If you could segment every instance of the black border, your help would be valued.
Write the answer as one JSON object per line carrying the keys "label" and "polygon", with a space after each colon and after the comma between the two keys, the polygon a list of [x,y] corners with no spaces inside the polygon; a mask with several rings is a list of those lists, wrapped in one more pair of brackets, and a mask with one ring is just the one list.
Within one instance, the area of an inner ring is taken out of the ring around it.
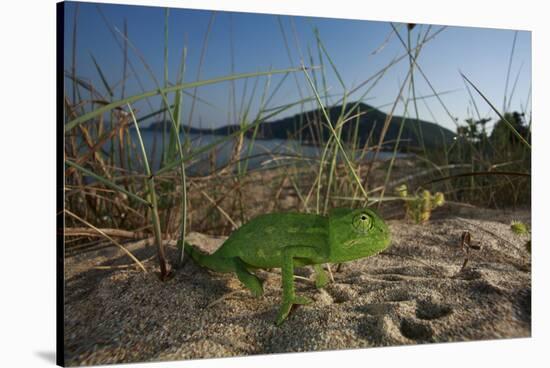
{"label": "black border", "polygon": [[63,122],[64,112],[63,105],[64,85],[63,81],[64,43],[64,33],[65,5],[62,1],[56,4],[56,123],[56,231],[56,321],[56,364],[60,366],[65,366],[64,356],[64,268],[64,194],[63,135]]}

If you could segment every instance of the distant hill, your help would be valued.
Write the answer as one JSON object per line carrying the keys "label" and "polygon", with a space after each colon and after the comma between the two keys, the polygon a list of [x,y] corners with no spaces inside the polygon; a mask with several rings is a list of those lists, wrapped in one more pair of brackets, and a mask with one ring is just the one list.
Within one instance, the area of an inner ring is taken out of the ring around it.
{"label": "distant hill", "polygon": [[[274,121],[260,123],[255,139],[298,139],[307,144],[319,142],[321,136],[324,142],[332,135],[327,125],[321,123],[325,122],[321,109],[317,109]],[[387,115],[383,112],[373,107],[363,103],[358,104],[355,110],[351,111],[354,103],[349,103],[346,107],[346,112],[351,116],[361,113],[359,119],[353,118],[342,127],[342,139],[345,143],[353,140],[357,123],[357,136],[359,141],[362,146],[370,136],[370,144],[374,145],[378,143]],[[414,150],[421,147],[420,135],[422,136],[426,147],[432,148],[451,143],[456,134],[448,129],[431,122],[407,118],[404,123],[400,144],[401,148]],[[403,118],[399,116],[392,116],[384,140],[386,149],[393,147],[398,136],[399,128]],[[191,127],[184,128],[190,133],[203,134],[228,135],[240,129],[239,125],[228,125],[214,129],[202,129]],[[330,119],[333,124],[337,121],[342,112],[342,105],[327,108]],[[148,129],[152,130],[162,128],[162,122],[152,123]],[[252,133],[252,129],[245,134],[250,137]]]}

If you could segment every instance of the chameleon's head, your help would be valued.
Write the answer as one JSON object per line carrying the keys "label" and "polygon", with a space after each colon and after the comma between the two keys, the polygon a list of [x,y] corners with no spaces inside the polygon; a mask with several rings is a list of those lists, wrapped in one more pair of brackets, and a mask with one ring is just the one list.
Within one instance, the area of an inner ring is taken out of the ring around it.
{"label": "chameleon's head", "polygon": [[391,239],[390,231],[384,221],[376,211],[370,208],[356,209],[337,208],[330,211],[329,218],[330,258],[332,262],[343,262],[370,256],[380,252],[389,246]]}

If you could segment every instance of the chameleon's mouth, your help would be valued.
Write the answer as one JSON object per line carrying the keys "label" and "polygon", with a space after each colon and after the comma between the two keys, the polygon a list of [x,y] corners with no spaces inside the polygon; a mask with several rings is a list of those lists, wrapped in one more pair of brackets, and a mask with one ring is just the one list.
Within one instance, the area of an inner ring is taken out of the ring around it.
{"label": "chameleon's mouth", "polygon": [[361,241],[358,239],[351,239],[353,240],[349,240],[343,243],[343,248],[347,249],[352,247]]}

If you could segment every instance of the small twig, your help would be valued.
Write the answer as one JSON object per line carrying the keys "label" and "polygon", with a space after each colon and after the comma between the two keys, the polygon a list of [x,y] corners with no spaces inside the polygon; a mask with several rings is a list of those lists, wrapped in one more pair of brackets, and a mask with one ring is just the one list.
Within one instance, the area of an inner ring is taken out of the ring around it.
{"label": "small twig", "polygon": [[293,275],[294,279],[296,280],[300,280],[305,281],[309,283],[314,283],[314,281],[309,278],[297,275]]}
{"label": "small twig", "polygon": [[434,183],[447,180],[464,177],[481,176],[494,176],[498,175],[503,176],[510,176],[531,177],[531,175],[527,173],[517,172],[492,171],[491,171],[483,171],[478,172],[472,172],[453,175],[442,177],[432,180],[425,182],[419,186],[425,187]]}
{"label": "small twig", "polygon": [[423,265],[431,269],[437,274],[441,276],[445,276],[438,270],[434,267],[427,263],[415,258],[411,256],[398,254],[390,252],[385,251],[385,252],[379,254],[382,255],[395,256],[405,258],[414,261]]}
{"label": "small twig", "polygon": [[243,293],[245,291],[241,290],[236,290],[234,291],[233,291],[223,295],[223,296],[213,301],[206,306],[206,308],[209,308],[232,296],[239,293]]}
{"label": "small twig", "polygon": [[[315,283],[315,281],[307,277],[297,275],[293,275],[293,278],[296,280],[306,281],[308,283]],[[263,270],[267,273],[272,275],[276,275],[280,277],[281,277],[281,274],[278,272]]]}
{"label": "small twig", "polygon": [[459,217],[457,217],[458,220],[472,226],[484,231],[485,232],[491,235],[497,239],[502,241],[515,248],[517,246],[511,242],[503,238],[497,234],[477,224],[471,222],[463,218]]}
{"label": "small twig", "polygon": [[[461,217],[457,217],[458,220],[465,223],[469,225],[477,228],[489,234],[495,238],[503,243],[508,245],[517,250],[520,246],[515,244],[507,240],[495,233],[487,229],[480,225],[471,222]],[[493,249],[492,251],[499,253],[502,257],[519,269],[522,270],[528,265],[528,262],[520,260],[517,260],[507,252],[497,249]]]}
{"label": "small twig", "polygon": [[462,266],[459,272],[459,273],[463,271],[465,269],[470,257],[470,250],[480,250],[481,248],[482,247],[478,244],[472,244],[471,235],[472,234],[468,231],[464,231],[461,236],[461,247],[465,254],[465,258]]}
{"label": "small twig", "polygon": [[459,272],[462,272],[465,268],[468,262],[469,258],[469,253],[471,240],[471,236],[470,232],[466,231],[462,233],[461,238],[461,247],[463,251],[464,251],[466,255],[462,266]]}
{"label": "small twig", "polygon": [[470,232],[466,231],[461,234],[461,247],[465,255],[464,261],[461,268],[459,272],[462,272],[465,268],[469,260],[469,252],[471,240],[471,236]]}
{"label": "small twig", "polygon": [[[124,269],[129,268],[135,266],[135,264],[125,264],[123,265],[101,266],[94,266],[90,268],[95,269],[102,270],[117,269]],[[150,261],[154,259],[155,257],[155,255],[152,256],[142,261],[142,263],[145,263]]]}
{"label": "small twig", "polygon": [[326,266],[329,276],[330,279],[333,284],[335,281],[331,268],[329,263],[327,263]]}

